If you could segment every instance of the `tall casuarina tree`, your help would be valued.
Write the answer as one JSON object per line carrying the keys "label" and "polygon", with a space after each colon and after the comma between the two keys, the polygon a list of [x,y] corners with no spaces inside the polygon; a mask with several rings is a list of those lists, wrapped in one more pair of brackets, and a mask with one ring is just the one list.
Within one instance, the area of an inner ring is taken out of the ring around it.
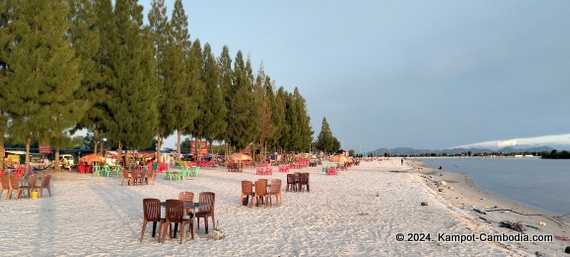
{"label": "tall casuarina tree", "polygon": [[212,52],[211,46],[207,43],[205,43],[203,51],[203,75],[202,79],[205,90],[204,101],[199,109],[200,113],[197,124],[198,126],[202,126],[203,135],[209,142],[211,150],[213,140],[220,140],[227,126],[225,119],[227,112],[220,86],[220,68],[215,57]]}
{"label": "tall casuarina tree", "polygon": [[312,140],[313,131],[310,125],[310,118],[308,114],[305,100],[300,93],[298,88],[296,86],[293,93],[293,98],[294,104],[298,114],[294,123],[297,127],[298,125],[299,137],[295,143],[296,150],[301,151],[308,151]]}
{"label": "tall casuarina tree", "polygon": [[234,64],[232,85],[230,105],[228,112],[228,139],[230,144],[240,150],[244,149],[252,143],[255,135],[253,132],[253,126],[256,126],[255,115],[253,112],[253,100],[251,80],[249,78],[250,73],[247,68],[242,55],[241,51],[238,51]]}
{"label": "tall casuarina tree", "polygon": [[155,135],[158,121],[156,103],[156,70],[151,37],[149,28],[143,28],[142,6],[138,5],[135,0],[116,1],[115,16],[117,27],[118,46],[116,46],[112,63],[112,69],[116,75],[116,83],[111,84],[109,90],[110,100],[107,104],[113,115],[113,123],[109,127],[109,135],[117,140],[120,153],[123,146],[132,150],[145,148],[150,146]]}
{"label": "tall casuarina tree", "polygon": [[[8,26],[11,21],[13,13],[13,1],[9,0],[4,1],[0,1],[0,97],[0,121],[0,132],[5,136],[8,123],[7,113],[5,113],[5,107],[6,98],[5,100],[3,89],[8,86],[8,67],[5,58],[8,53],[10,45],[14,36]],[[5,156],[5,137],[0,137],[0,156]],[[0,167],[4,169],[4,158],[0,158]]]}
{"label": "tall casuarina tree", "polygon": [[190,76],[188,71],[190,64],[189,55],[191,47],[190,35],[188,29],[188,18],[184,11],[181,0],[176,0],[170,23],[170,35],[166,50],[165,71],[165,76],[167,83],[166,93],[169,97],[167,101],[171,102],[172,112],[174,120],[169,120],[170,124],[177,132],[177,143],[178,159],[180,159],[181,153],[181,136],[188,123],[193,123],[197,113],[197,104],[192,98],[192,85],[190,85]]}
{"label": "tall casuarina tree", "polygon": [[[188,84],[186,89],[189,96],[186,100],[187,104],[197,104],[197,112],[192,114],[196,116],[185,118],[185,122],[183,132],[196,138],[196,140],[201,139],[202,132],[198,126],[196,118],[197,119],[200,111],[199,109],[203,101],[204,87],[202,79],[203,73],[203,62],[201,45],[199,39],[196,39],[192,44],[188,57],[189,60],[187,72],[189,76]],[[195,156],[198,156],[197,152]],[[198,150],[197,146],[196,151]]]}
{"label": "tall casuarina tree", "polygon": [[[68,132],[82,117],[87,105],[87,101],[80,99],[75,99],[75,92],[81,84],[82,76],[79,67],[80,62],[66,36],[70,28],[70,14],[69,6],[66,1],[50,0],[42,1],[24,0],[13,6],[13,21],[7,25],[8,30],[12,31],[9,43],[9,50],[4,59],[7,64],[8,86],[3,89],[3,95],[6,105],[2,106],[11,118],[11,126],[7,129],[11,139],[17,142],[26,144],[26,152],[29,153],[32,140],[36,138],[39,142],[51,144],[57,147],[63,144],[68,138]],[[29,154],[26,154],[26,169],[29,164]]]}
{"label": "tall casuarina tree", "polygon": [[171,99],[172,93],[172,89],[171,85],[167,85],[169,78],[166,73],[168,68],[166,64],[167,60],[166,54],[169,41],[169,29],[168,18],[166,14],[167,9],[164,4],[164,0],[153,0],[151,3],[151,9],[148,14],[148,18],[150,26],[151,35],[153,39],[154,56],[156,61],[156,75],[157,73],[156,83],[154,89],[158,99],[157,106],[161,113],[158,117],[157,138],[157,152],[157,156],[159,156],[162,143],[162,138],[168,136],[174,132],[172,121],[175,120],[173,109],[174,103]]}

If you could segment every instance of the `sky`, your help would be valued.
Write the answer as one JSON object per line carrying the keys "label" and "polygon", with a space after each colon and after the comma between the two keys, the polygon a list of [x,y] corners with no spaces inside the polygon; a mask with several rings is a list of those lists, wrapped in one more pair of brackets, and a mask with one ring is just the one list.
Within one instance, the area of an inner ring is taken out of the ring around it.
{"label": "sky", "polygon": [[[427,149],[445,149],[458,146],[491,144],[517,139],[535,144],[560,143],[569,145],[570,114],[570,1],[360,1],[320,0],[258,1],[183,0],[183,4],[188,17],[191,40],[200,39],[202,46],[208,42],[218,58],[224,45],[228,46],[232,59],[240,49],[251,61],[255,72],[262,66],[277,88],[282,86],[290,93],[297,87],[305,99],[315,139],[320,132],[323,118],[327,120],[332,133],[340,142],[343,149],[359,152],[383,148],[408,147]],[[165,141],[165,146],[175,148],[175,140],[173,135]],[[175,0],[166,0],[167,12],[172,13]],[[147,13],[150,8],[150,0],[139,1]]]}

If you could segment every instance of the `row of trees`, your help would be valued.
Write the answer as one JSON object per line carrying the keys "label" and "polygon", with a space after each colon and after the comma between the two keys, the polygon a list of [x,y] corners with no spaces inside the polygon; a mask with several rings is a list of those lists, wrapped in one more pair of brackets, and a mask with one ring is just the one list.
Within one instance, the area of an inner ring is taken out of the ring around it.
{"label": "row of trees", "polygon": [[[181,0],[176,0],[170,20],[163,0],[153,0],[148,15],[148,25],[143,24],[143,7],[134,0],[115,1],[114,7],[111,0],[5,0],[0,2],[0,132],[8,136],[11,142],[25,144],[28,152],[32,141],[50,145],[56,149],[56,161],[59,148],[71,146],[73,132],[85,129],[93,133],[96,141],[107,138],[107,146],[116,146],[121,154],[123,149],[133,150],[146,148],[157,138],[157,151],[161,148],[162,139],[177,132],[179,154],[181,135],[190,135],[194,138],[225,142],[229,147],[238,150],[253,146],[285,151],[305,151],[309,149],[313,134],[304,99],[297,88],[291,94],[282,87],[275,89],[275,83],[265,74],[262,66],[254,73],[249,59],[239,51],[233,60],[230,56],[228,47],[224,46],[220,56],[216,57],[207,43],[202,47],[199,39],[191,41],[186,17]],[[4,138],[0,136],[0,150],[4,150]]]}

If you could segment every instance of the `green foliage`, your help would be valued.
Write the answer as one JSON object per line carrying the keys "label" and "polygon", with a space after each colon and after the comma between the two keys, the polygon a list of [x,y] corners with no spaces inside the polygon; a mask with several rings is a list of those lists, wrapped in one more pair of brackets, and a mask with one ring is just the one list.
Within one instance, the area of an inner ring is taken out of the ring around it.
{"label": "green foliage", "polygon": [[555,149],[550,152],[545,151],[540,154],[543,159],[570,159],[570,152],[569,152],[566,150],[564,150],[560,152],[557,152],[559,151]]}
{"label": "green foliage", "polygon": [[210,141],[223,139],[223,133],[227,127],[225,120],[227,114],[227,110],[224,101],[222,92],[219,86],[220,76],[220,68],[209,44],[205,44],[203,52],[203,71],[202,82],[205,88],[204,93],[204,100],[199,107],[200,113],[198,120],[198,123],[204,127],[202,135]]}
{"label": "green foliage", "polygon": [[111,64],[116,76],[116,83],[112,84],[108,91],[110,98],[108,105],[113,117],[112,122],[109,126],[109,132],[110,138],[119,138],[120,145],[124,145],[129,149],[142,149],[150,146],[155,135],[158,121],[156,104],[156,92],[154,86],[156,82],[156,76],[155,61],[149,28],[142,28],[142,7],[132,1],[117,1],[115,11],[118,44],[113,47],[115,57]]}
{"label": "green foliage", "polygon": [[9,116],[11,121],[8,133],[14,142],[26,144],[28,151],[31,142],[35,139],[56,147],[69,145],[73,143],[70,136],[69,131],[82,117],[89,104],[86,100],[76,98],[76,92],[81,84],[83,74],[80,68],[82,61],[69,41],[71,22],[70,9],[66,1],[19,1],[12,10],[12,20],[2,28],[9,32],[2,39],[4,48],[2,59],[5,64],[6,83],[2,91],[2,108]]}
{"label": "green foliage", "polygon": [[233,76],[230,94],[233,96],[230,100],[228,113],[227,117],[228,117],[227,141],[230,145],[235,147],[240,150],[245,148],[251,143],[252,143],[255,136],[254,130],[257,129],[257,124],[254,118],[255,116],[253,106],[254,104],[252,92],[252,84],[249,75],[250,73],[244,62],[242,53],[238,50],[234,64]]}
{"label": "green foliage", "polygon": [[333,135],[331,131],[328,123],[326,119],[326,117],[324,117],[322,121],[321,130],[317,138],[316,145],[317,149],[326,153],[333,153],[337,152],[340,148],[340,143]]}

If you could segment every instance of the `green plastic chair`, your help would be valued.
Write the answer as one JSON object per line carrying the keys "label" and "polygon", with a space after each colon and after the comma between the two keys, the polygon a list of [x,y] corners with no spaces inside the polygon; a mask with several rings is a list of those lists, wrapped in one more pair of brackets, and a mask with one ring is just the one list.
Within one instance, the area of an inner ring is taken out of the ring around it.
{"label": "green plastic chair", "polygon": [[115,167],[114,165],[114,170],[117,176],[121,175],[121,167],[120,165],[116,165]]}
{"label": "green plastic chair", "polygon": [[184,180],[188,175],[188,171],[186,167],[185,166],[182,170],[176,173],[176,179],[179,180]]}
{"label": "green plastic chair", "polygon": [[93,168],[93,174],[96,176],[101,176],[101,167],[98,165],[94,165]]}
{"label": "green plastic chair", "polygon": [[165,175],[165,179],[170,180],[174,180],[175,178],[175,177],[172,171],[168,170],[164,173]]}
{"label": "green plastic chair", "polygon": [[198,177],[198,172],[200,168],[199,166],[195,166],[195,168],[194,166],[190,172],[190,176],[193,177]]}
{"label": "green plastic chair", "polygon": [[109,166],[110,165],[103,165],[103,170],[106,177],[109,177],[111,172],[111,170]]}

